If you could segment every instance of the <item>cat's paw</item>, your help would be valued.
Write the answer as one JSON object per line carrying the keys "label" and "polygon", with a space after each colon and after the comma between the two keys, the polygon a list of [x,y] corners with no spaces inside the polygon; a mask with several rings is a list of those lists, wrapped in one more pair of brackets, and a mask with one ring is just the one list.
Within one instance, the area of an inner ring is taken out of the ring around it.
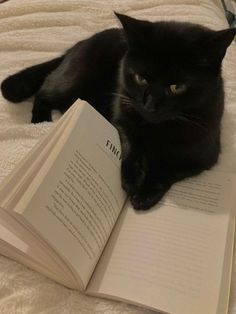
{"label": "cat's paw", "polygon": [[143,168],[143,163],[141,160],[137,160],[129,159],[131,160],[126,160],[122,162],[121,169],[121,179],[122,187],[126,192],[127,194],[131,195],[135,194],[139,187],[143,181],[145,176],[145,171]]}
{"label": "cat's paw", "polygon": [[144,189],[139,191],[133,195],[131,196],[130,200],[132,205],[134,209],[139,210],[148,210],[159,202],[167,191],[168,191],[169,187],[169,186],[160,185],[154,189],[148,190]]}
{"label": "cat's paw", "polygon": [[1,91],[4,98],[12,102],[17,103],[23,101],[25,98],[26,100],[25,94],[27,94],[27,87],[24,82],[22,78],[17,74],[16,74],[6,78],[1,84]]}
{"label": "cat's paw", "polygon": [[43,111],[45,110],[41,111],[34,111],[32,112],[32,116],[31,123],[38,123],[46,121],[50,122],[51,120],[52,122],[51,111],[45,111],[47,110]]}

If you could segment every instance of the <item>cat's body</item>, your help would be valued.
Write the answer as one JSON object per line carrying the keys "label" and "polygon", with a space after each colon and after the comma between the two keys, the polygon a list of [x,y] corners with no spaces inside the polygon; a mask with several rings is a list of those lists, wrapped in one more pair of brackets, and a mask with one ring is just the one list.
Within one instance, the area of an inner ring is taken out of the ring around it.
{"label": "cat's body", "polygon": [[236,33],[231,30],[215,32],[199,26],[185,23],[163,22],[152,23],[133,19],[123,15],[118,16],[125,30],[112,29],[101,32],[88,39],[78,43],[59,58],[25,70],[6,79],[2,84],[2,94],[9,100],[17,102],[36,94],[33,110],[32,122],[50,121],[52,108],[64,111],[78,98],[86,100],[115,125],[120,133],[122,149],[122,185],[130,195],[133,206],[137,209],[147,209],[156,204],[174,182],[208,169],[217,161],[220,149],[220,124],[224,103],[224,95],[221,74],[221,62],[228,46]]}
{"label": "cat's body", "polygon": [[[123,31],[119,29],[109,29],[97,34],[86,40],[79,42],[60,57],[51,61],[21,71],[21,80],[17,82],[17,86],[12,80],[11,84],[13,89],[5,88],[3,81],[2,88],[3,95],[8,99],[14,102],[18,102],[36,93],[36,97],[32,114],[32,122],[51,121],[51,112],[53,108],[63,112],[70,107],[76,99],[80,98],[87,101],[93,106],[102,114],[109,118],[110,116],[111,105],[117,85],[117,75],[119,67],[119,63],[127,48],[127,44],[125,40]],[[14,80],[14,75],[10,78]],[[30,90],[30,95],[26,93]],[[8,78],[8,87],[10,85]]]}

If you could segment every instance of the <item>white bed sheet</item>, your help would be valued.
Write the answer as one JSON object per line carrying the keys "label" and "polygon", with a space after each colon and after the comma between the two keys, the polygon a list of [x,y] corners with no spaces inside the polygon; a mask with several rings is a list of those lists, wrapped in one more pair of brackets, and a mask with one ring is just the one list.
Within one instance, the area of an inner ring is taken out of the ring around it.
{"label": "white bed sheet", "polygon": [[[175,20],[196,22],[215,29],[227,28],[227,24],[219,0],[103,0],[54,0],[10,0],[0,5],[0,81],[7,76],[24,67],[50,59],[58,55],[79,40],[99,31],[112,26],[118,26],[113,10],[139,18],[154,20]],[[4,257],[0,256],[0,313],[5,314],[48,313],[52,314],[71,313],[152,313],[149,311],[123,303],[87,297],[76,291],[72,291],[17,263]],[[30,124],[32,103],[30,99],[20,104],[10,104],[0,96],[0,182],[50,128],[53,124],[47,122],[35,125]],[[236,172],[236,42],[228,50],[223,66],[223,74],[225,79],[226,105],[223,121],[222,144],[222,153],[215,169]],[[234,265],[229,314],[236,313],[236,265],[234,261]]]}

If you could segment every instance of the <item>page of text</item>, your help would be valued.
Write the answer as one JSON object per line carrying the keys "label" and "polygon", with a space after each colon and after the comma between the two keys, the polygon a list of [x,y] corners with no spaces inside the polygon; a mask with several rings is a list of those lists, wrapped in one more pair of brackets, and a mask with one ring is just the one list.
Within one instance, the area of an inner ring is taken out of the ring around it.
{"label": "page of text", "polygon": [[121,189],[120,176],[120,170],[119,139],[117,131],[91,107],[85,107],[65,146],[46,175],[41,184],[24,211],[23,215],[60,254],[69,262],[79,275],[85,287],[89,279],[104,247],[124,203],[125,195]]}
{"label": "page of text", "polygon": [[121,216],[90,283],[88,291],[91,293],[115,296],[121,299],[125,299],[160,310],[166,313],[179,314],[215,314],[217,310],[217,304],[220,291],[221,275],[222,275],[228,225],[230,217],[229,212],[232,207],[234,179],[221,173],[207,172],[200,176],[183,181],[173,186],[167,195],[153,210],[145,212],[136,212],[128,205]]}

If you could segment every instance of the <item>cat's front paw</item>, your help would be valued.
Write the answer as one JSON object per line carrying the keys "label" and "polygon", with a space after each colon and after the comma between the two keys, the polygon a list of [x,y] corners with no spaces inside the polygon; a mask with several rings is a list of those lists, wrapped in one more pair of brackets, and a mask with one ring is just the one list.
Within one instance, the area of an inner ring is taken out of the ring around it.
{"label": "cat's front paw", "polygon": [[6,99],[12,102],[17,103],[22,101],[28,97],[25,97],[25,94],[27,94],[27,89],[26,84],[25,84],[23,79],[17,74],[7,77],[1,84],[1,88],[2,94],[4,97]]}
{"label": "cat's front paw", "polygon": [[34,123],[38,123],[46,121],[52,121],[51,108],[51,107],[48,101],[44,95],[44,97],[37,95],[36,95],[33,106],[32,113],[32,117],[31,122]]}
{"label": "cat's front paw", "polygon": [[46,121],[50,122],[51,120],[52,122],[51,112],[49,111],[36,111],[38,112],[33,112],[32,115],[31,123],[38,123]]}
{"label": "cat's front paw", "polygon": [[133,195],[131,196],[130,200],[132,205],[134,209],[139,210],[148,210],[159,202],[168,190],[170,186],[164,185],[158,185],[158,186],[154,188],[149,190],[147,189],[142,189]]}

